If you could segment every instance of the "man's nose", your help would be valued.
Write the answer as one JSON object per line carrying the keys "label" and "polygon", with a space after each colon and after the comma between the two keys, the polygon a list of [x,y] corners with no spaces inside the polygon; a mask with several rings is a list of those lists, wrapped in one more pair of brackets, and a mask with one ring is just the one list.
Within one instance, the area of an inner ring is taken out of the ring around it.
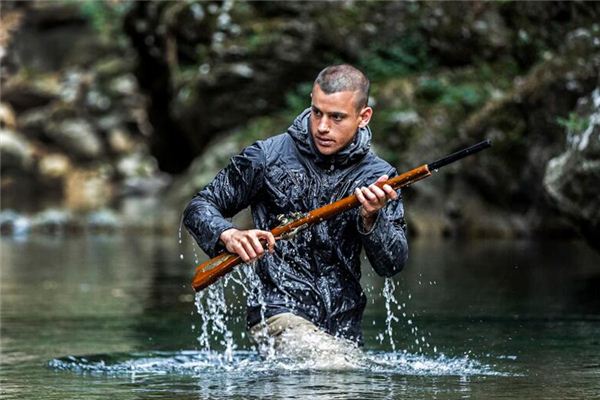
{"label": "man's nose", "polygon": [[324,133],[329,132],[329,122],[327,117],[323,116],[320,120],[317,128],[319,132],[323,132]]}

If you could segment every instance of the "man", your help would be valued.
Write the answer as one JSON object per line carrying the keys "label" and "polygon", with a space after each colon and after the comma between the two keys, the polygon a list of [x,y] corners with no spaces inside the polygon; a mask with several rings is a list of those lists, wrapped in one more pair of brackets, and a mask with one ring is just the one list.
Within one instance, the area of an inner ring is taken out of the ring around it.
{"label": "man", "polygon": [[[185,226],[205,252],[212,257],[224,250],[237,254],[246,262],[257,260],[255,270],[260,281],[259,296],[249,296],[247,322],[254,340],[261,341],[261,336],[279,337],[286,331],[303,332],[298,338],[312,333],[326,340],[333,337],[343,338],[358,344],[362,344],[361,321],[366,299],[359,282],[361,274],[359,255],[363,247],[375,271],[381,276],[392,276],[403,268],[408,254],[402,203],[397,192],[387,185],[380,188],[374,184],[397,174],[395,169],[370,151],[371,130],[367,127],[374,111],[368,105],[369,81],[363,73],[348,64],[326,67],[316,78],[311,95],[311,107],[300,114],[286,132],[247,147],[201,191],[191,201],[184,213]],[[355,192],[362,206],[304,230],[292,239],[276,242],[269,230],[281,223],[276,216],[296,212],[304,213],[347,196]],[[228,219],[250,205],[256,229],[245,230],[234,227]]]}

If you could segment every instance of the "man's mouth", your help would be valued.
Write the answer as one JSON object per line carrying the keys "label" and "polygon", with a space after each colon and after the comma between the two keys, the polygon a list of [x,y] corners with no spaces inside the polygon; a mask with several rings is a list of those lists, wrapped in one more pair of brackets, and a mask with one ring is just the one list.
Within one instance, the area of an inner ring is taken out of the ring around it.
{"label": "man's mouth", "polygon": [[322,147],[329,147],[333,145],[334,145],[335,141],[331,139],[315,136],[314,138],[315,142]]}

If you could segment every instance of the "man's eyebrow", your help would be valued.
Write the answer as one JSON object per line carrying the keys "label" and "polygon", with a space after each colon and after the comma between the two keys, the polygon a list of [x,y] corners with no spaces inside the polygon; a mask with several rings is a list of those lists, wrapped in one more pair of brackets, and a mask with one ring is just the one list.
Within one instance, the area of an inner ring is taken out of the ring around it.
{"label": "man's eyebrow", "polygon": [[[340,118],[344,118],[347,117],[348,114],[343,112],[337,111],[332,111],[334,112],[325,113],[332,117]],[[311,108],[313,111],[322,113],[324,112],[314,105],[311,105]]]}

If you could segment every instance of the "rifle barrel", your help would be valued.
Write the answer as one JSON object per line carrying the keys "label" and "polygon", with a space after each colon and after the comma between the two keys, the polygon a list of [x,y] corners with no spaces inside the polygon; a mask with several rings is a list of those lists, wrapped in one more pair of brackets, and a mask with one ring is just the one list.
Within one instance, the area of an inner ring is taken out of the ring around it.
{"label": "rifle barrel", "polygon": [[438,160],[428,164],[428,168],[432,171],[438,170],[440,168],[454,162],[467,156],[478,152],[483,150],[491,146],[491,142],[489,138],[474,145],[451,154]]}

